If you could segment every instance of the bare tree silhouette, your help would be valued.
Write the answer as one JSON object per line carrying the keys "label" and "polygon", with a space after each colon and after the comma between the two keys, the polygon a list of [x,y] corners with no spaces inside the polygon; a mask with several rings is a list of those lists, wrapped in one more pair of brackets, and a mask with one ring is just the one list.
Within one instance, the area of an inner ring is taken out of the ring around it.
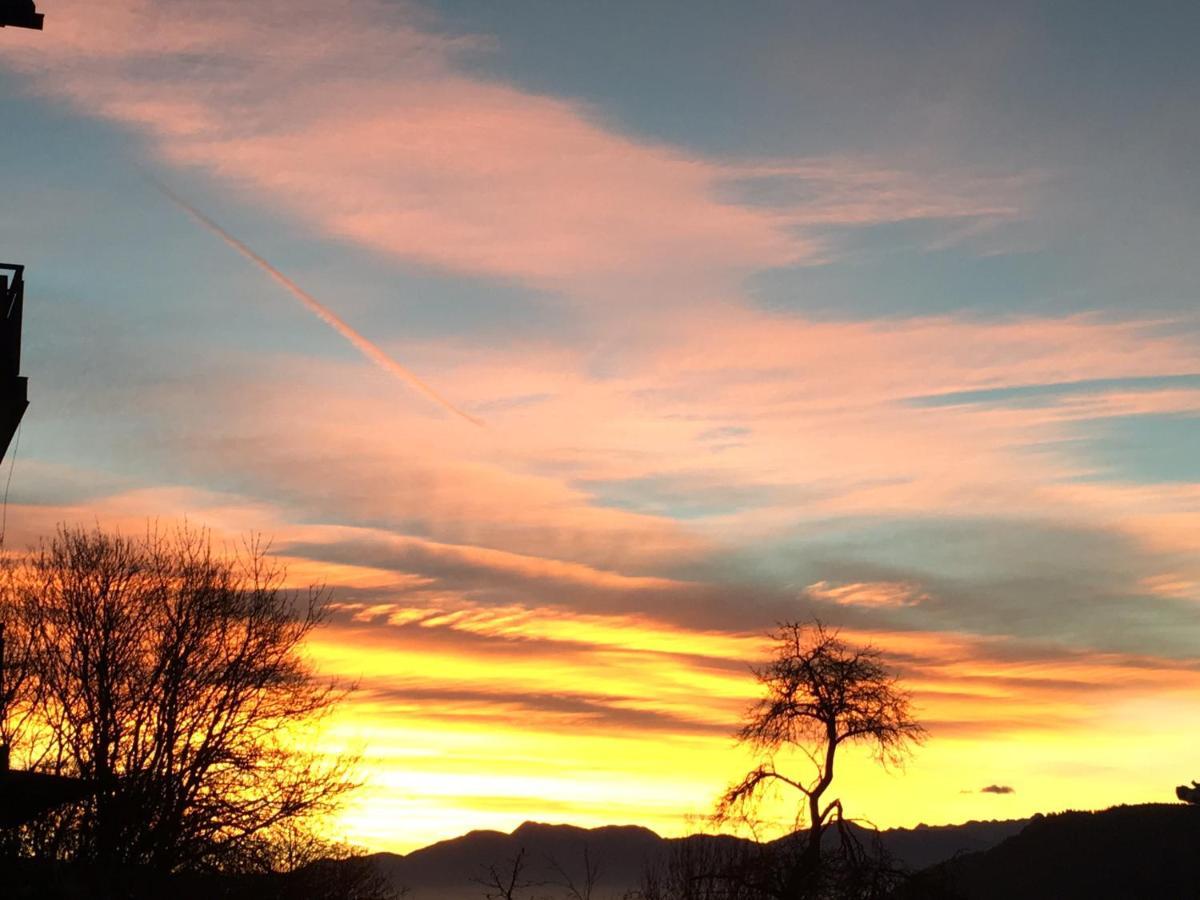
{"label": "bare tree silhouette", "polygon": [[484,897],[488,900],[518,900],[519,892],[531,887],[537,886],[538,882],[529,880],[525,875],[528,862],[525,848],[521,847],[516,854],[502,865],[489,864],[480,875],[472,880],[484,888]]}
{"label": "bare tree silhouette", "polygon": [[564,865],[554,857],[547,857],[547,863],[554,874],[550,884],[563,890],[568,900],[592,900],[599,879],[600,867],[598,862],[592,859],[589,847],[585,842],[582,849],[582,871],[578,877],[573,877]]}
{"label": "bare tree silhouette", "polygon": [[[840,799],[825,799],[834,780],[837,751],[845,743],[869,744],[882,765],[899,765],[915,744],[923,741],[924,729],[912,718],[909,699],[885,665],[880,652],[873,647],[853,647],[841,639],[838,632],[817,621],[809,623],[782,623],[772,635],[776,645],[770,662],[755,673],[766,694],[749,711],[737,737],[760,753],[763,761],[724,793],[717,810],[720,818],[748,816],[767,788],[780,787],[798,792],[803,797],[801,815],[807,822],[807,837],[783,894],[801,896],[803,883],[814,881],[821,866],[822,840],[829,825],[835,822],[847,847],[853,848]],[[809,777],[787,775],[776,769],[775,754],[792,749],[802,752],[813,765]]]}
{"label": "bare tree silhouette", "polygon": [[165,534],[153,529],[138,540],[102,531],[61,527],[53,538],[8,569],[3,587],[3,614],[21,649],[26,674],[21,692],[10,698],[13,718],[23,726],[10,735],[27,768],[84,778],[94,789],[86,801],[37,823],[26,835],[37,850],[109,870],[132,867],[168,874],[183,871],[261,871],[272,840],[290,826],[330,809],[350,786],[347,760],[328,761],[299,748],[296,730],[327,714],[345,690],[317,679],[302,657],[302,643],[323,618],[323,595],[317,590],[300,596],[283,588],[283,571],[269,560],[264,543],[251,538],[234,557],[215,553],[207,533],[183,526]]}

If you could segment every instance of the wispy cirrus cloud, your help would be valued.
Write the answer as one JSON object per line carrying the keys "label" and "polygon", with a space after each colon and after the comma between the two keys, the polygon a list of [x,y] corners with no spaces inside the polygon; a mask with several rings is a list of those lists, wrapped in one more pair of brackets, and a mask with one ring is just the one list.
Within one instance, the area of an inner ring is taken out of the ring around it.
{"label": "wispy cirrus cloud", "polygon": [[825,581],[820,581],[808,586],[804,591],[807,595],[818,601],[830,602],[839,606],[898,607],[913,606],[928,598],[926,594],[915,585],[891,582],[877,582],[842,584],[835,584]]}

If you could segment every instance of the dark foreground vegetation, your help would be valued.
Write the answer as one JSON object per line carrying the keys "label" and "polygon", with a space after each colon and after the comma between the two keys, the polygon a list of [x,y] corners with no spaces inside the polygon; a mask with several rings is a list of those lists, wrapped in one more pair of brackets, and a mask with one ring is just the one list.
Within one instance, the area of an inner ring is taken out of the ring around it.
{"label": "dark foreground vegetation", "polygon": [[[667,840],[637,826],[593,829],[527,824],[512,833],[476,832],[402,856],[387,854],[331,860],[279,874],[182,874],[166,877],[143,871],[126,871],[124,886],[132,896],[167,897],[176,900],[341,900],[405,896],[406,900],[481,900],[490,896],[518,900],[751,900],[777,896],[764,888],[773,865],[769,854],[788,850],[786,842],[763,846],[735,838],[700,835]],[[864,846],[875,846],[890,862],[887,887],[880,877],[828,888],[826,896],[896,900],[996,900],[1000,898],[1125,900],[1129,898],[1199,898],[1194,864],[1200,841],[1200,807],[1158,804],[1039,816],[1030,821],[982,822],[933,828],[899,829],[860,835]],[[5,898],[95,898],[96,873],[82,864],[25,862],[5,872]]]}
{"label": "dark foreground vegetation", "polygon": [[140,866],[121,866],[102,869],[95,864],[57,860],[9,859],[0,868],[4,886],[0,894],[6,900],[115,900],[119,898],[177,900],[389,900],[403,896],[381,873],[375,862],[366,857],[345,856],[341,859],[331,858],[286,871],[250,873],[218,872],[186,872],[167,873]]}

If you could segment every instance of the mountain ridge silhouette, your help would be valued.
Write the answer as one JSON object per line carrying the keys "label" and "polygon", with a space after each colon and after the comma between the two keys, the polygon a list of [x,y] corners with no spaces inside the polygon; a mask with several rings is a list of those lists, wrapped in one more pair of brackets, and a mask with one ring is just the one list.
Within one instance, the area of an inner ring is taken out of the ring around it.
{"label": "mountain ridge silhouette", "polygon": [[[404,854],[376,853],[370,857],[393,884],[410,889],[406,900],[457,900],[483,896],[483,889],[473,879],[482,877],[490,865],[502,870],[524,848],[529,880],[546,883],[560,877],[551,860],[574,879],[582,878],[584,847],[591,863],[600,869],[595,896],[603,900],[619,897],[638,885],[647,866],[664,863],[673,849],[683,844],[726,844],[745,840],[728,835],[694,835],[669,839],[639,825],[608,825],[590,829],[571,825],[526,821],[509,833],[493,830],[475,830]],[[878,834],[881,845],[896,861],[913,870],[923,869],[962,853],[988,849],[1020,831],[1029,819],[974,820],[956,825],[919,825],[913,828],[886,829],[876,832],[854,825],[859,838],[866,841]]]}

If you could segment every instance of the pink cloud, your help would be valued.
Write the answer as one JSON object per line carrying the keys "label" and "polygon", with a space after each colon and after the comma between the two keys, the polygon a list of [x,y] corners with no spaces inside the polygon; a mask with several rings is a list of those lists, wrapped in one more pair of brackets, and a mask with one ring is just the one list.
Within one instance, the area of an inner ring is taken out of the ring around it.
{"label": "pink cloud", "polygon": [[[169,163],[205,170],[329,233],[389,254],[455,269],[516,278],[590,297],[694,301],[727,294],[745,272],[820,258],[825,248],[808,226],[935,218],[998,219],[1016,216],[1014,181],[968,174],[931,180],[866,161],[826,160],[749,165],[701,158],[666,145],[620,134],[585,104],[532,93],[465,74],[460,61],[487,42],[433,33],[415,7],[378,3],[333,6],[314,0],[244,4],[190,0],[171,4],[169,13],[149,0],[126,0],[101,7],[78,0],[63,0],[54,9],[55,26],[37,41],[21,40],[5,63],[26,72],[34,89],[144,132],[156,154]],[[762,177],[803,184],[811,200],[768,209],[719,199],[731,182]]]}
{"label": "pink cloud", "polygon": [[[1029,454],[1031,444],[1057,445],[1076,416],[1052,405],[1032,410],[1003,407],[914,407],[910,396],[1013,384],[1186,371],[1192,352],[1186,338],[1086,317],[989,323],[938,319],[887,323],[811,323],[732,310],[706,328],[684,321],[671,340],[650,328],[613,376],[594,377],[587,352],[528,343],[475,354],[439,346],[410,348],[420,369],[437,359],[449,393],[492,404],[488,428],[474,435],[398,398],[394,384],[363,365],[256,355],[228,371],[189,389],[189,419],[176,421],[177,389],[168,383],[136,397],[140,410],[174,428],[159,431],[160,444],[137,452],[158,454],[159,469],[180,482],[229,484],[279,511],[273,534],[296,535],[288,520],[330,524],[296,539],[316,544],[362,541],[390,548],[397,572],[453,567],[510,590],[587,606],[661,602],[681,609],[698,590],[679,575],[707,558],[841,517],[999,515],[1118,531],[1151,553],[1177,552],[1196,528],[1195,503],[1177,489],[1080,484],[1080,465],[1064,452]],[[650,496],[657,478],[712,509],[694,518],[673,518],[670,508],[616,501],[606,485],[630,483],[633,501]],[[1138,395],[1125,391],[1110,402],[1095,394],[1096,413],[1138,408]],[[705,499],[735,485],[734,502],[726,509]],[[1189,565],[1171,562],[1162,573],[1197,580]],[[739,435],[718,441],[704,435],[723,428]]]}
{"label": "pink cloud", "polygon": [[[405,354],[419,371],[440,370],[439,386],[488,410],[489,428],[471,436],[396,398],[395,386],[363,366],[256,356],[253,377],[239,371],[205,381],[215,422],[202,428],[203,408],[164,450],[179,475],[209,479],[236,471],[239,479],[353,521],[416,522],[435,541],[571,560],[620,571],[697,557],[714,544],[796,524],[798,517],[931,512],[1069,517],[1064,483],[1081,473],[1080,465],[1063,451],[1029,456],[1028,446],[1059,442],[1076,419],[1163,407],[1165,396],[1121,391],[1029,409],[1003,407],[919,407],[908,402],[918,396],[1014,385],[1187,372],[1196,355],[1186,335],[1153,334],[1140,324],[1079,317],[976,322],[942,318],[885,323],[814,323],[724,307],[703,320],[684,319],[669,333],[650,324],[611,376],[595,378],[587,351],[525,343],[477,354],[461,349],[405,344]],[[700,491],[716,483],[769,491],[749,508],[691,523],[603,503],[591,483],[669,476]],[[139,398],[142,407],[169,421],[176,401],[170,385]],[[704,434],[730,428],[741,431],[738,438],[715,443]],[[1186,408],[1190,396],[1171,396],[1169,409]]]}
{"label": "pink cloud", "polygon": [[870,582],[837,584],[826,581],[820,581],[808,586],[805,590],[805,594],[814,599],[843,606],[886,607],[897,607],[914,606],[928,599],[928,595],[917,585],[901,582]]}

